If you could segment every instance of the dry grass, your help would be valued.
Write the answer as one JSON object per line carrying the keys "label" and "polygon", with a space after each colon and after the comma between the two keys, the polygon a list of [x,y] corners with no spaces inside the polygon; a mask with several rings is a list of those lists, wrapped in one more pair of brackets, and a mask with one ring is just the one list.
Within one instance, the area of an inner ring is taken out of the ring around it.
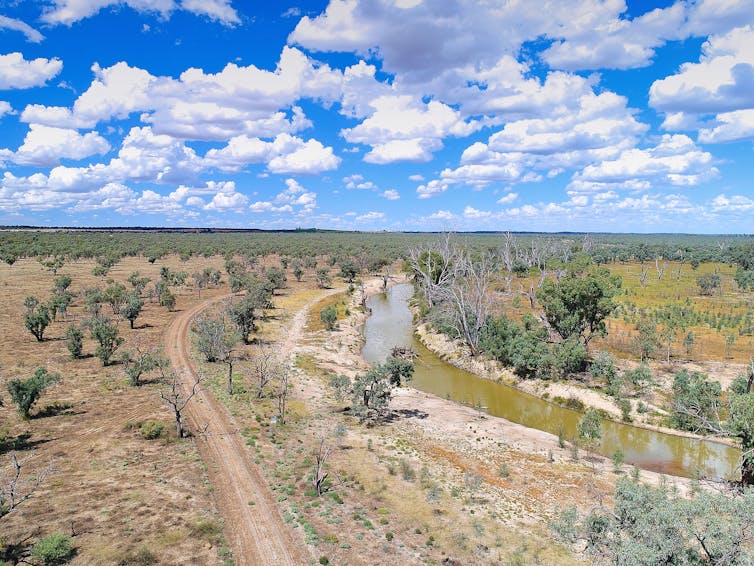
{"label": "dry grass", "polygon": [[[35,410],[56,405],[65,409],[50,416],[23,421],[9,404],[5,392],[6,407],[0,410],[0,433],[6,440],[0,453],[0,464],[6,468],[11,439],[28,438],[20,447],[19,456],[29,459],[29,472],[53,462],[57,471],[20,510],[2,520],[2,537],[13,544],[32,534],[30,542],[54,532],[74,533],[78,552],[73,564],[119,564],[135,556],[152,556],[155,564],[219,564],[217,542],[189,535],[195,521],[218,522],[207,481],[192,441],[177,442],[173,436],[148,442],[129,424],[151,419],[161,420],[171,432],[170,416],[160,404],[156,384],[134,388],[127,385],[120,365],[103,368],[97,358],[71,360],[63,339],[66,323],[52,323],[40,344],[23,327],[23,300],[28,294],[47,299],[54,277],[33,260],[20,260],[13,266],[0,265],[0,285],[4,299],[0,309],[0,370],[3,382],[15,377],[28,377],[39,365],[61,374],[62,382],[43,394]],[[126,338],[125,350],[138,336],[144,343],[159,346],[169,315],[156,304],[147,304],[133,331],[126,320],[119,323],[120,333]],[[117,265],[107,277],[122,283],[134,269],[155,279],[162,264],[191,273],[206,266],[221,267],[221,259],[197,260],[185,265],[173,258],[151,265],[142,259],[128,258]],[[82,261],[65,265],[60,272],[73,277],[72,291],[104,283],[91,275],[94,262]],[[86,317],[78,298],[68,314],[79,323]],[[195,300],[192,290],[179,291],[177,309]],[[91,354],[95,344],[87,338],[84,352]]]}
{"label": "dry grass", "polygon": [[[679,279],[677,262],[669,262],[660,280],[653,262],[646,265],[649,269],[643,288],[640,282],[641,266],[638,262],[608,264],[611,273],[622,276],[623,293],[615,299],[619,304],[646,311],[651,311],[669,304],[685,304],[688,298],[691,308],[699,312],[716,313],[720,315],[743,315],[754,308],[754,296],[749,292],[741,292],[733,279],[735,268],[722,264],[702,264],[694,271],[688,263],[682,266]],[[671,358],[694,362],[721,361],[744,363],[748,361],[754,351],[754,336],[738,334],[739,327],[718,329],[705,325],[697,325],[678,332],[676,339],[671,345]],[[635,339],[638,333],[634,322],[626,320],[619,314],[607,320],[608,336],[603,339],[597,338],[592,343],[595,349],[608,351],[622,359],[636,359]],[[511,297],[499,295],[500,306],[512,317],[517,318],[530,311],[528,298],[519,293]],[[721,287],[713,296],[701,296],[695,279],[700,275],[715,272],[719,274],[722,282]],[[534,279],[513,279],[513,290],[528,289]],[[689,332],[694,332],[695,342],[689,353],[683,345],[684,335]],[[735,336],[735,342],[731,347],[726,345],[726,337],[731,334]],[[658,360],[664,358],[666,353],[661,347],[655,355]]]}
{"label": "dry grass", "polygon": [[[496,464],[455,453],[452,444],[441,448],[438,437],[415,443],[420,435],[405,421],[370,429],[340,411],[349,401],[336,401],[328,386],[332,361],[321,361],[317,356],[332,345],[332,334],[312,331],[305,339],[305,351],[296,356],[291,405],[296,408],[284,426],[269,426],[269,418],[275,411],[270,399],[243,392],[229,397],[223,391],[223,368],[216,368],[216,393],[231,409],[248,437],[249,455],[260,466],[277,496],[286,521],[303,530],[306,541],[317,546],[314,554],[327,557],[331,563],[369,564],[384,563],[440,563],[447,558],[466,563],[549,563],[565,564],[578,563],[564,548],[550,540],[543,522],[542,510],[553,507],[548,488],[563,485],[576,486],[559,491],[565,501],[579,501],[583,493],[583,470],[564,465],[565,476],[539,456],[527,457],[520,453],[507,454],[515,474],[529,466],[551,468],[545,483],[534,485],[495,476]],[[333,495],[315,496],[311,483],[313,452],[324,436],[332,450],[327,466],[333,485]],[[285,301],[276,299],[277,310],[296,309],[312,299],[312,289],[293,288],[286,290]],[[258,336],[283,336],[282,328],[292,313],[282,312],[262,324]],[[484,483],[471,503],[468,491],[464,486],[464,473],[470,469],[479,470]],[[240,369],[238,373],[244,391],[253,389]],[[317,302],[311,312],[317,314],[331,300]],[[342,356],[337,371],[348,371]],[[342,335],[345,350],[351,332]],[[344,300],[336,294],[334,303]],[[536,515],[540,522],[530,520]]]}
{"label": "dry grass", "polygon": [[318,302],[311,310],[307,318],[306,329],[311,332],[316,332],[326,329],[320,317],[320,313],[326,308],[331,306],[335,308],[337,313],[337,320],[340,321],[347,317],[346,311],[349,307],[350,295],[346,292],[329,296]]}

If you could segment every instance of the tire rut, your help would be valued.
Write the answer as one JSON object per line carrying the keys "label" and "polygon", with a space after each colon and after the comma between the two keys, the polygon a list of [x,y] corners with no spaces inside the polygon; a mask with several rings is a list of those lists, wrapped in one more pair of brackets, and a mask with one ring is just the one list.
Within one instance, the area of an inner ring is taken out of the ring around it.
{"label": "tire rut", "polygon": [[[306,564],[310,557],[302,542],[296,540],[290,528],[283,520],[274,497],[260,471],[252,462],[237,425],[225,406],[219,403],[209,391],[202,387],[186,409],[189,422],[194,430],[206,428],[209,433],[198,439],[197,445],[203,460],[208,468],[217,504],[225,521],[226,537],[233,550],[234,561],[238,565],[291,565]],[[221,297],[205,301],[185,311],[171,322],[165,334],[165,350],[174,368],[183,378],[184,389],[196,378],[197,373],[189,351],[189,331],[193,318],[203,310],[227,297]]]}

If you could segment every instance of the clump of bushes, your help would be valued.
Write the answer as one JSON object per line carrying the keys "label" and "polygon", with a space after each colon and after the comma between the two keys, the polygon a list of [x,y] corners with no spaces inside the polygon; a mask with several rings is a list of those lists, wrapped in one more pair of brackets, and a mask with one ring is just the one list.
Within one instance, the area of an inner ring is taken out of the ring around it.
{"label": "clump of bushes", "polygon": [[482,330],[479,345],[480,349],[507,366],[512,367],[517,376],[527,379],[532,378],[553,379],[564,378],[570,375],[584,371],[587,360],[587,352],[583,344],[574,336],[557,343],[548,343],[548,332],[540,322],[530,315],[525,315],[520,324],[512,321],[505,314],[498,317],[489,317]]}
{"label": "clump of bushes", "polygon": [[156,440],[163,436],[165,430],[164,425],[162,422],[155,420],[147,420],[139,425],[139,431],[142,437],[146,440]]}
{"label": "clump of bushes", "polygon": [[75,554],[75,549],[72,543],[71,537],[61,533],[57,533],[39,540],[32,546],[31,555],[36,562],[45,566],[54,566],[64,564],[71,560]]}

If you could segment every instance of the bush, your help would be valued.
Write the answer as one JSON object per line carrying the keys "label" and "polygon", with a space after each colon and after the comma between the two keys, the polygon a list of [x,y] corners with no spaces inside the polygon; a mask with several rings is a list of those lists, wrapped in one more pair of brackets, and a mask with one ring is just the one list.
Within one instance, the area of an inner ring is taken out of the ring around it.
{"label": "bush", "polygon": [[327,330],[331,331],[335,329],[337,320],[337,312],[334,306],[330,306],[326,307],[320,312],[320,319],[325,326]]}
{"label": "bush", "polygon": [[509,352],[511,340],[520,333],[519,328],[504,315],[496,318],[489,317],[481,331],[479,344],[479,348],[500,362],[505,365],[511,365],[510,353]]}
{"label": "bush", "polygon": [[577,339],[572,337],[555,346],[554,363],[553,371],[560,377],[566,377],[572,374],[581,372],[585,369],[587,358],[587,352],[585,346]]}
{"label": "bush", "polygon": [[696,431],[699,420],[710,420],[714,418],[720,403],[722,389],[719,382],[709,380],[706,374],[698,372],[690,373],[682,369],[674,378],[672,393],[673,393],[672,402],[673,412],[671,416],[671,424],[681,430]]}
{"label": "bush", "polygon": [[560,396],[554,396],[552,400],[555,403],[566,408],[581,412],[583,412],[585,408],[584,404],[579,398],[573,397],[564,398]]}
{"label": "bush", "polygon": [[189,526],[189,530],[192,536],[205,540],[213,545],[217,545],[221,542],[223,537],[222,532],[223,528],[222,523],[211,520],[210,519],[198,518],[194,523]]}
{"label": "bush", "polygon": [[99,344],[95,350],[95,354],[102,362],[103,366],[108,366],[113,355],[124,341],[123,337],[119,337],[119,331],[116,323],[107,318],[101,317],[96,317],[91,320],[91,335]]}
{"label": "bush", "polygon": [[745,290],[750,289],[754,290],[754,271],[750,270],[745,270],[739,267],[735,273],[734,278],[738,286],[741,290]]}
{"label": "bush", "polygon": [[614,378],[617,372],[613,358],[609,353],[601,352],[593,361],[590,367],[590,372],[592,376],[599,379],[601,378],[609,382]]}
{"label": "bush", "polygon": [[26,298],[24,305],[26,309],[24,317],[24,322],[26,327],[38,341],[42,341],[44,332],[47,327],[51,323],[52,319],[51,313],[46,305],[40,303],[36,297],[31,296]]}
{"label": "bush", "polygon": [[621,412],[621,417],[624,422],[632,422],[631,413],[631,403],[626,399],[621,399],[616,402]]}
{"label": "bush", "polygon": [[316,277],[319,288],[329,288],[332,282],[332,280],[329,274],[329,269],[322,267],[316,269]]}
{"label": "bush", "polygon": [[73,359],[78,359],[82,357],[83,347],[83,331],[74,324],[72,324],[67,327],[65,335],[67,348],[70,352]]}
{"label": "bush", "polygon": [[140,433],[145,440],[154,440],[159,438],[163,435],[164,431],[164,425],[162,422],[154,420],[149,420],[142,423],[139,428]]}
{"label": "bush", "polygon": [[717,274],[709,273],[698,276],[696,280],[701,295],[712,295],[715,290],[721,287],[721,277]]}
{"label": "bush", "polygon": [[26,418],[29,418],[31,408],[48,386],[60,380],[60,375],[56,373],[50,375],[45,368],[39,367],[32,377],[25,380],[15,379],[8,382],[7,388],[12,400],[17,404],[19,412]]}
{"label": "bush", "polygon": [[454,325],[453,319],[451,313],[441,305],[436,305],[429,309],[426,315],[426,319],[432,329],[453,339],[456,339],[460,337],[458,331]]}
{"label": "bush", "polygon": [[33,546],[31,552],[31,556],[37,561],[46,566],[53,566],[67,563],[75,554],[75,549],[69,536],[59,533],[44,538],[36,542]]}
{"label": "bush", "polygon": [[160,306],[164,306],[170,313],[174,310],[176,303],[176,299],[175,295],[171,293],[169,289],[166,286],[159,294],[159,302]]}
{"label": "bush", "polygon": [[633,370],[628,370],[624,372],[623,376],[625,380],[628,380],[636,386],[642,386],[650,384],[653,382],[651,370],[645,363],[642,363]]}
{"label": "bush", "polygon": [[403,458],[400,462],[401,472],[403,479],[407,481],[414,481],[416,478],[416,473],[414,469],[408,461]]}

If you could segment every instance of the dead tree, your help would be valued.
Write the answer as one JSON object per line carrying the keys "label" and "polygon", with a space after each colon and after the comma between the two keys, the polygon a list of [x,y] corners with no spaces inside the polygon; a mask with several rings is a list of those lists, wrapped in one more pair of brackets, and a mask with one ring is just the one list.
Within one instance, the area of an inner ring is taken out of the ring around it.
{"label": "dead tree", "polygon": [[659,259],[655,257],[655,265],[658,277],[658,280],[661,280],[664,273],[667,267],[667,263],[663,262],[662,266],[659,265]]}
{"label": "dead tree", "polygon": [[184,390],[183,383],[174,370],[170,370],[170,376],[163,375],[163,379],[168,388],[159,392],[161,398],[166,405],[173,411],[176,423],[176,432],[179,438],[185,438],[185,433],[182,417],[182,413],[190,401],[199,390],[199,386],[201,379],[197,376],[194,381],[190,392]]}
{"label": "dead tree", "polygon": [[368,296],[366,290],[366,288],[364,282],[362,282],[360,288],[360,302],[361,308],[363,312],[367,312],[367,300]]}
{"label": "dead tree", "polygon": [[390,266],[388,265],[389,266],[385,266],[385,272],[380,275],[380,276],[382,280],[382,289],[383,291],[387,290],[387,288],[389,281],[393,278],[391,274]]}
{"label": "dead tree", "polygon": [[398,346],[394,346],[391,350],[390,356],[393,357],[405,360],[413,360],[418,357],[418,353],[414,349],[410,347]]}
{"label": "dead tree", "polygon": [[501,251],[503,263],[506,275],[506,293],[510,295],[512,291],[511,286],[512,282],[514,261],[517,254],[517,249],[516,240],[510,232],[506,232],[504,238],[504,243]]}
{"label": "dead tree", "polygon": [[278,418],[281,423],[284,423],[287,409],[287,403],[289,392],[289,372],[287,368],[282,368],[278,382],[278,387],[276,391],[276,396],[278,412]]}
{"label": "dead tree", "polygon": [[648,272],[648,265],[647,267],[642,259],[641,268],[641,274],[639,279],[641,287],[644,288],[646,284],[646,280]]}
{"label": "dead tree", "polygon": [[491,285],[495,270],[494,263],[489,255],[485,255],[475,261],[469,252],[457,253],[451,268],[453,272],[453,276],[446,285],[438,290],[437,295],[448,310],[455,331],[467,344],[473,356],[478,353],[478,345],[482,329],[490,312],[491,306]]}
{"label": "dead tree", "polygon": [[234,395],[233,368],[236,361],[248,359],[246,353],[242,351],[238,351],[234,348],[238,344],[234,344],[223,352],[221,361],[226,364],[228,368],[227,377],[227,391],[229,395]]}
{"label": "dead tree", "polygon": [[10,457],[12,466],[11,472],[7,476],[7,480],[5,473],[0,483],[0,518],[8,515],[33,496],[34,492],[38,489],[48,476],[56,471],[52,462],[44,469],[22,480],[22,472],[24,467],[30,458],[19,461],[15,453],[11,453]]}
{"label": "dead tree", "polygon": [[257,386],[257,399],[263,398],[265,388],[268,384],[279,378],[285,371],[275,352],[270,348],[266,348],[260,347],[251,358],[251,371],[252,377]]}
{"label": "dead tree", "polygon": [[677,275],[676,280],[680,281],[681,277],[682,268],[686,258],[685,254],[685,250],[679,249],[677,252],[679,265],[678,266]]}
{"label": "dead tree", "polygon": [[525,290],[523,286],[519,284],[519,293],[527,297],[530,303],[530,307],[535,310],[536,304],[536,292],[533,283],[531,283],[528,291]]}
{"label": "dead tree", "polygon": [[586,235],[583,240],[582,243],[582,251],[587,254],[592,250],[593,246],[593,242],[590,236],[591,235]]}
{"label": "dead tree", "polygon": [[330,473],[325,471],[325,466],[330,453],[330,448],[326,443],[326,438],[323,437],[320,442],[318,451],[315,454],[315,460],[313,464],[312,484],[315,489],[318,496],[319,496],[329,491],[329,486],[325,483]]}
{"label": "dead tree", "polygon": [[460,253],[458,248],[455,244],[450,233],[445,233],[439,239],[429,246],[420,246],[411,250],[409,260],[411,266],[414,272],[414,277],[430,307],[434,306],[442,298],[438,296],[454,278],[454,269],[457,269],[457,259]]}

